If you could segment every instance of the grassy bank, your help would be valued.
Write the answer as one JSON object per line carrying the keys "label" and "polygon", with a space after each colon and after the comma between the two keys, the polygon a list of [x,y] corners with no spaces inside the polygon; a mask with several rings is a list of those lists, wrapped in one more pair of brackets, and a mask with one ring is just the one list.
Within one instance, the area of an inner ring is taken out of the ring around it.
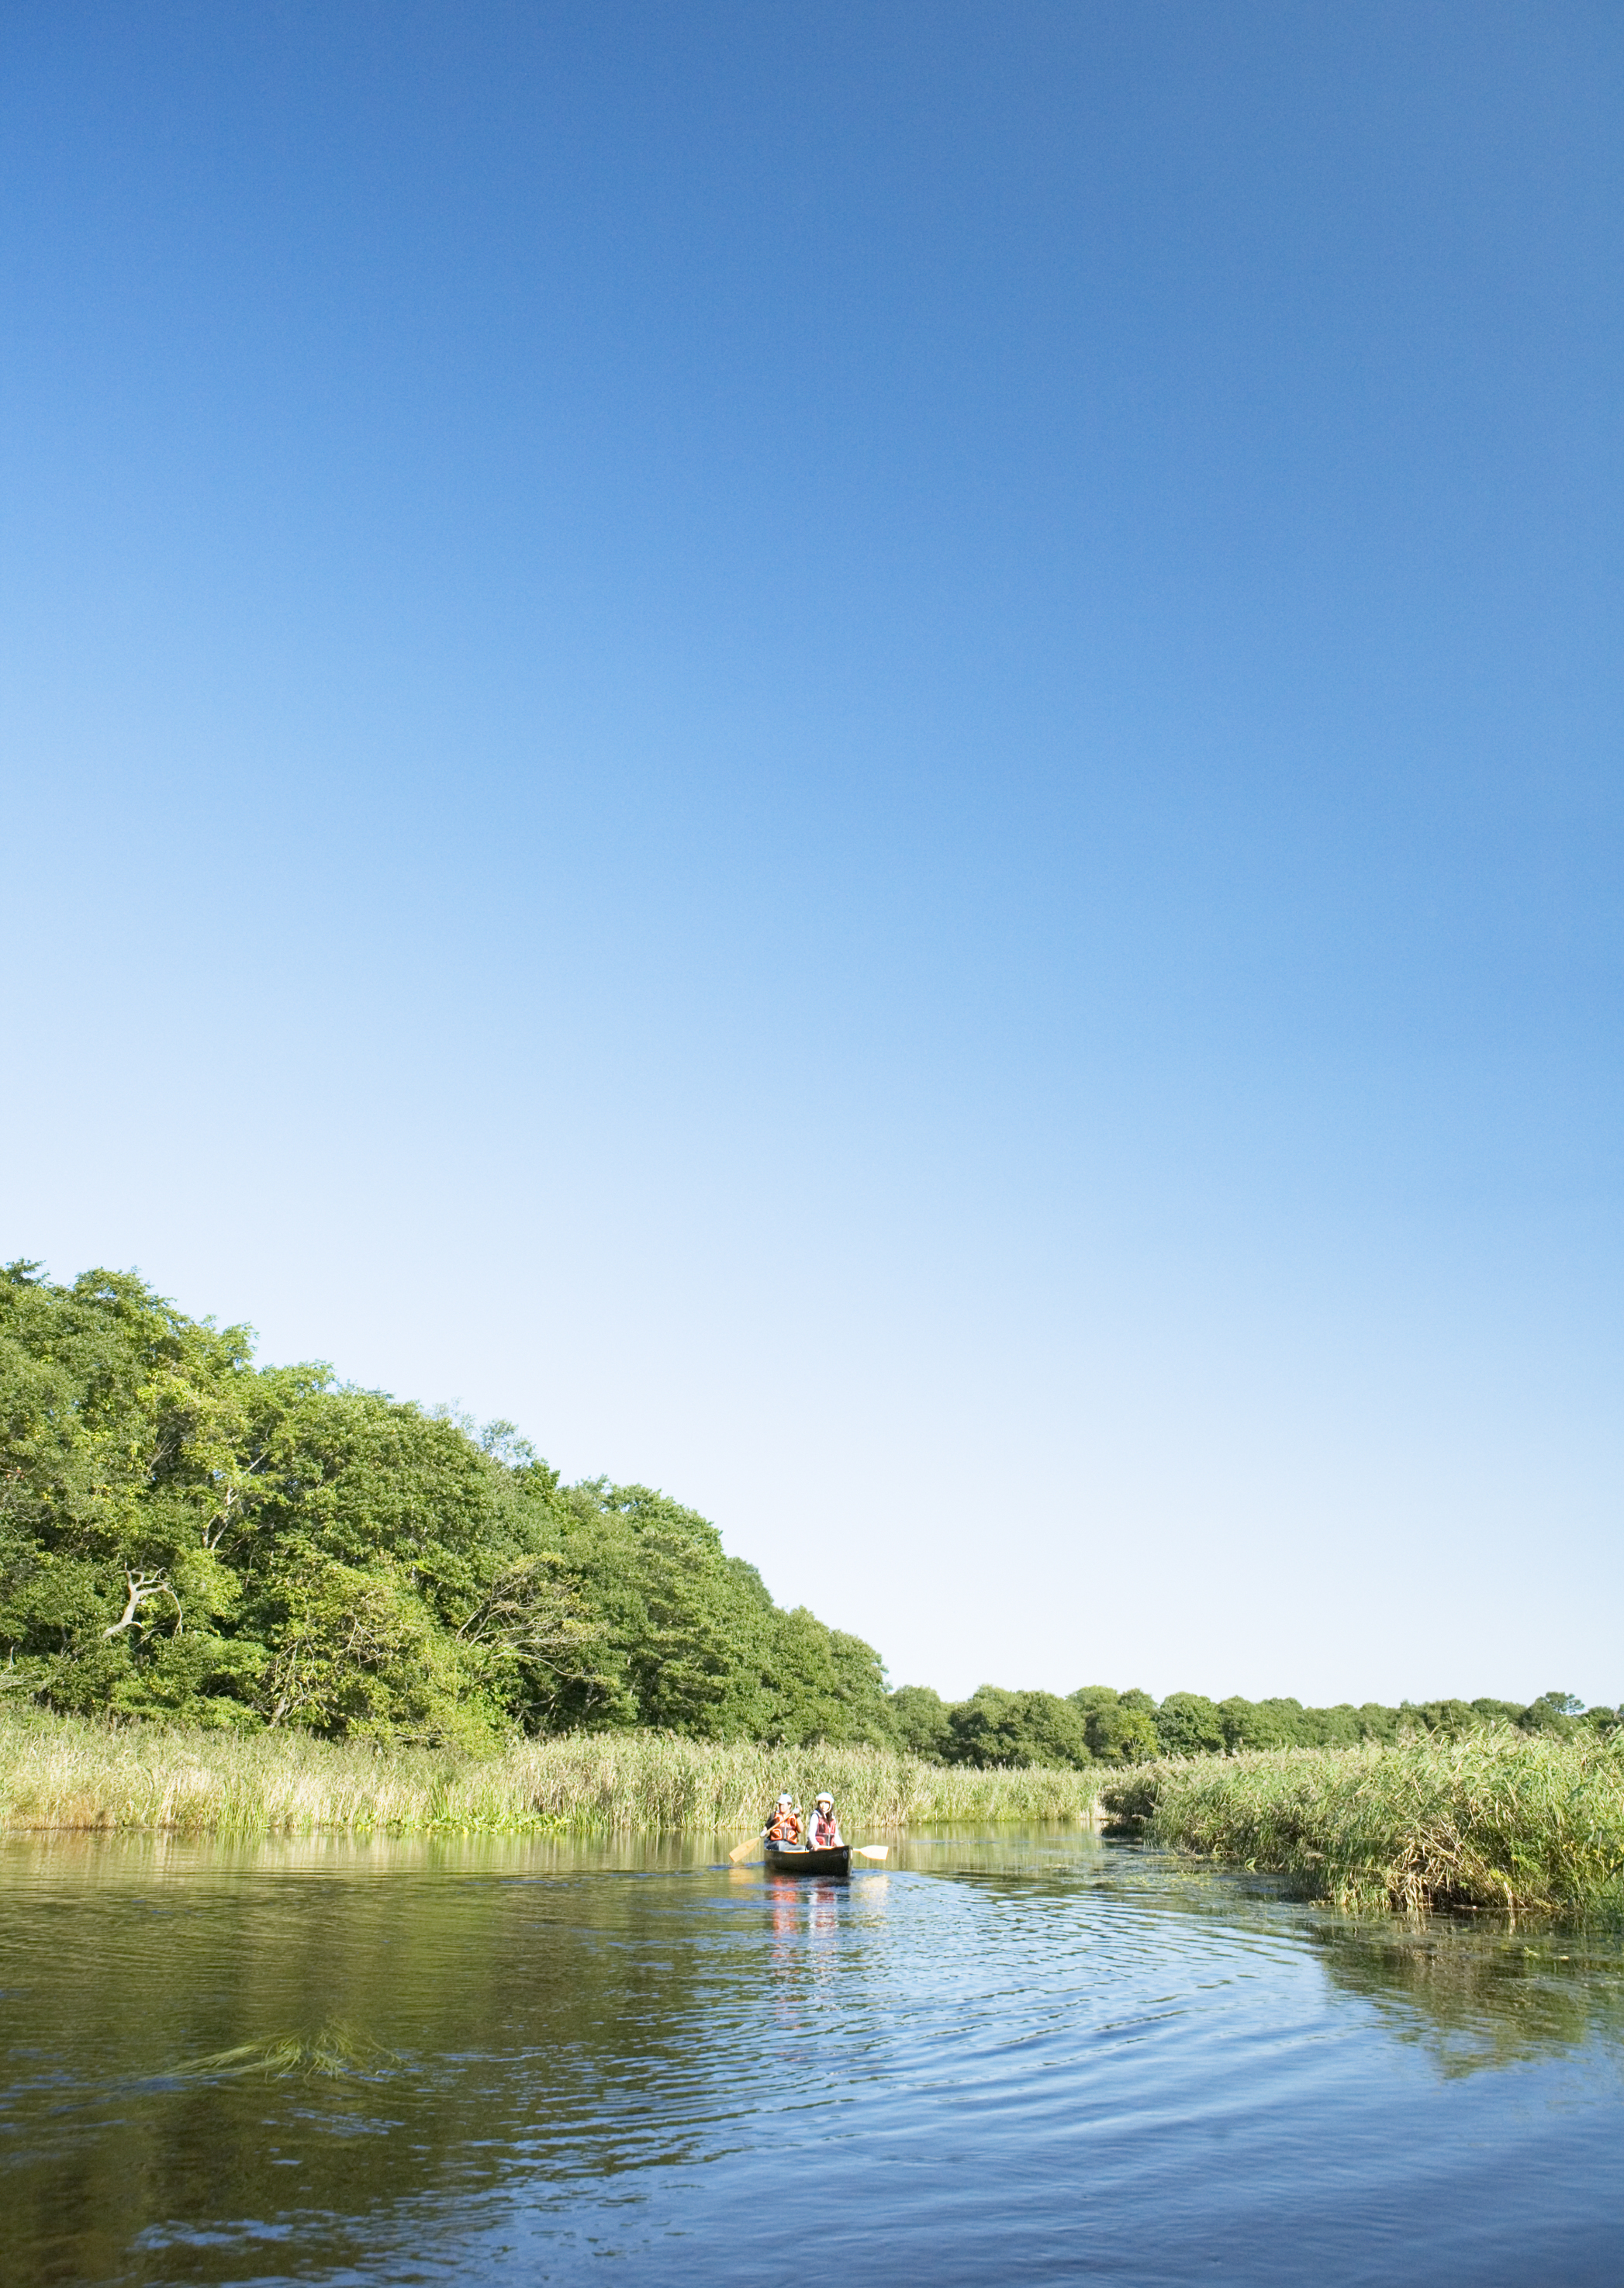
{"label": "grassy bank", "polygon": [[1624,1911],[1624,1739],[1541,1737],[1495,1730],[1450,1743],[1433,1738],[1347,1751],[1305,1749],[1153,1762],[1103,1788],[1106,1813],[1153,1841],[1287,1877],[1303,1895],[1356,1907],[1478,1909],[1572,1914]]}
{"label": "grassy bank", "polygon": [[946,1768],[872,1748],[778,1750],[749,1744],[717,1745],[645,1731],[521,1741],[496,1758],[479,1759],[453,1751],[385,1750],[280,1731],[243,1735],[133,1725],[115,1728],[75,1718],[33,1716],[0,1720],[0,1828],[161,1831],[236,1837],[337,1830],[362,1831],[750,1832],[780,1787],[794,1788],[804,1802],[821,1786],[836,1791],[848,1834],[896,1830],[920,1823],[1087,1818],[1097,1790],[1081,1772]]}

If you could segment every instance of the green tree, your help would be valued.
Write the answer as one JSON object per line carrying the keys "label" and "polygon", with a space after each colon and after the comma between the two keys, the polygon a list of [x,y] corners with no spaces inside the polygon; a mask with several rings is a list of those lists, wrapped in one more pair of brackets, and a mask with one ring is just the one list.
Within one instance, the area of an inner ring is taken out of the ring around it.
{"label": "green tree", "polygon": [[1481,1728],[1481,1720],[1470,1704],[1457,1698],[1446,1698],[1419,1704],[1405,1704],[1427,1731],[1445,1738],[1457,1739]]}
{"label": "green tree", "polygon": [[1350,1703],[1330,1707],[1303,1707],[1297,1720],[1298,1736],[1303,1744],[1320,1746],[1351,1746],[1358,1744],[1361,1736],[1359,1712]]}
{"label": "green tree", "polygon": [[1578,1720],[1585,1704],[1566,1691],[1552,1690],[1543,1694],[1520,1712],[1516,1720],[1520,1728],[1529,1732],[1569,1736],[1580,1729]]}
{"label": "green tree", "polygon": [[24,1262],[0,1273],[0,1648],[5,1684],[59,1707],[476,1744],[508,1730],[650,1723],[707,1737],[889,1739],[890,1719],[879,1656],[858,1639],[775,1607],[753,1568],[726,1555],[714,1525],[659,1492],[599,1481],[567,1489],[505,1422],[475,1438],[468,1423],[336,1383],[326,1367],[255,1370],[248,1331],[189,1320],[132,1275],[96,1271],[62,1288]]}
{"label": "green tree", "polygon": [[1154,1720],[1159,1746],[1164,1754],[1186,1756],[1214,1752],[1224,1747],[1224,1728],[1216,1704],[1202,1695],[1178,1692],[1168,1695],[1157,1708]]}
{"label": "green tree", "polygon": [[1115,1764],[1145,1761],[1160,1752],[1153,1698],[1137,1688],[1123,1691],[1105,1686],[1084,1686],[1071,1693],[1067,1702],[1082,1718],[1087,1745],[1093,1759]]}
{"label": "green tree", "polygon": [[1254,1703],[1234,1696],[1219,1704],[1219,1714],[1224,1726],[1225,1746],[1232,1750],[1274,1748],[1307,1744],[1302,1704],[1293,1698],[1277,1698]]}
{"label": "green tree", "polygon": [[[255,1499],[256,1436],[266,1410],[250,1364],[246,1331],[188,1321],[130,1275],[90,1271],[67,1289],[52,1287],[26,1261],[0,1272],[0,1632],[10,1683],[67,1707],[239,1720],[238,1695],[263,1663],[260,1648],[238,1641],[234,1623],[242,1584],[220,1551],[228,1527]],[[298,1386],[297,1371],[281,1378],[282,1391]]]}
{"label": "green tree", "polygon": [[898,1744],[908,1752],[938,1763],[952,1760],[954,1740],[950,1708],[932,1688],[904,1685],[891,1694],[889,1703],[891,1728]]}
{"label": "green tree", "polygon": [[1090,1752],[1100,1760],[1115,1764],[1131,1764],[1150,1760],[1161,1752],[1154,1704],[1145,1693],[1130,1689],[1121,1694],[1115,1703],[1099,1707],[1088,1719],[1086,1734]]}
{"label": "green tree", "polygon": [[952,1707],[949,1719],[953,1742],[952,1760],[982,1768],[999,1766],[1081,1767],[1091,1760],[1084,1728],[1076,1711],[1057,1695],[1042,1691],[1009,1691],[984,1685],[966,1702]]}
{"label": "green tree", "polygon": [[819,1741],[891,1745],[894,1736],[883,1665],[875,1648],[856,1636],[829,1628],[804,1606],[787,1613],[774,1611],[766,1680],[772,1701],[755,1737],[806,1745]]}

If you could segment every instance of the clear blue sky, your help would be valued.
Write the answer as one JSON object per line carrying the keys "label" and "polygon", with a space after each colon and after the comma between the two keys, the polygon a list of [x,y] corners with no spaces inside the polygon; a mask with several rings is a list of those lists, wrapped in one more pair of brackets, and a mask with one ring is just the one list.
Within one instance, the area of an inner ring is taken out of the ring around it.
{"label": "clear blue sky", "polygon": [[0,651],[6,815],[4,1252],[138,1267],[189,1309],[254,1322],[268,1358],[329,1357],[352,1379],[517,1421],[566,1471],[654,1482],[711,1514],[779,1595],[874,1639],[898,1681],[1117,1684],[1336,1697],[1624,1691],[1620,1655],[1620,671],[1624,16],[1601,4],[956,4],[303,0],[17,4],[4,19]]}

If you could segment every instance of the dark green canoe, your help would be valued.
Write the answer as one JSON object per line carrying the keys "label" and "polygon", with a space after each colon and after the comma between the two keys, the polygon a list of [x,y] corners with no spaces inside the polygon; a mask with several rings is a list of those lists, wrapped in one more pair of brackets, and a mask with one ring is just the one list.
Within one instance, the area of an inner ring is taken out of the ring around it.
{"label": "dark green canoe", "polygon": [[767,1868],[770,1871],[798,1875],[847,1876],[850,1871],[851,1848],[845,1846],[815,1849],[808,1847],[788,1847],[768,1842],[764,1847]]}

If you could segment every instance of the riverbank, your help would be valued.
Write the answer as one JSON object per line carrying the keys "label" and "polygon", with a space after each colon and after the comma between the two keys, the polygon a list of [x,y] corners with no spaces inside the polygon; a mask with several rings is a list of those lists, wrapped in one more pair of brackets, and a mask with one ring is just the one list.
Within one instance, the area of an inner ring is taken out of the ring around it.
{"label": "riverbank", "polygon": [[452,1750],[381,1748],[278,1730],[239,1734],[30,1714],[0,1719],[0,1829],[152,1831],[234,1837],[325,1831],[749,1834],[781,1787],[795,1790],[804,1803],[825,1786],[836,1792],[847,1833],[897,1831],[919,1823],[1089,1819],[1097,1783],[1080,1771],[947,1768],[891,1752],[861,1747],[783,1750],[750,1744],[713,1744],[665,1734],[626,1732],[524,1740],[487,1759]]}
{"label": "riverbank", "polygon": [[1341,1750],[1299,1749],[1148,1763],[1106,1784],[1101,1796],[1108,1817],[1150,1841],[1287,1877],[1302,1895],[1355,1908],[1480,1910],[1615,1916],[1624,1913],[1624,1738],[1542,1737],[1497,1729],[1450,1743],[1433,1736],[1391,1745]]}

